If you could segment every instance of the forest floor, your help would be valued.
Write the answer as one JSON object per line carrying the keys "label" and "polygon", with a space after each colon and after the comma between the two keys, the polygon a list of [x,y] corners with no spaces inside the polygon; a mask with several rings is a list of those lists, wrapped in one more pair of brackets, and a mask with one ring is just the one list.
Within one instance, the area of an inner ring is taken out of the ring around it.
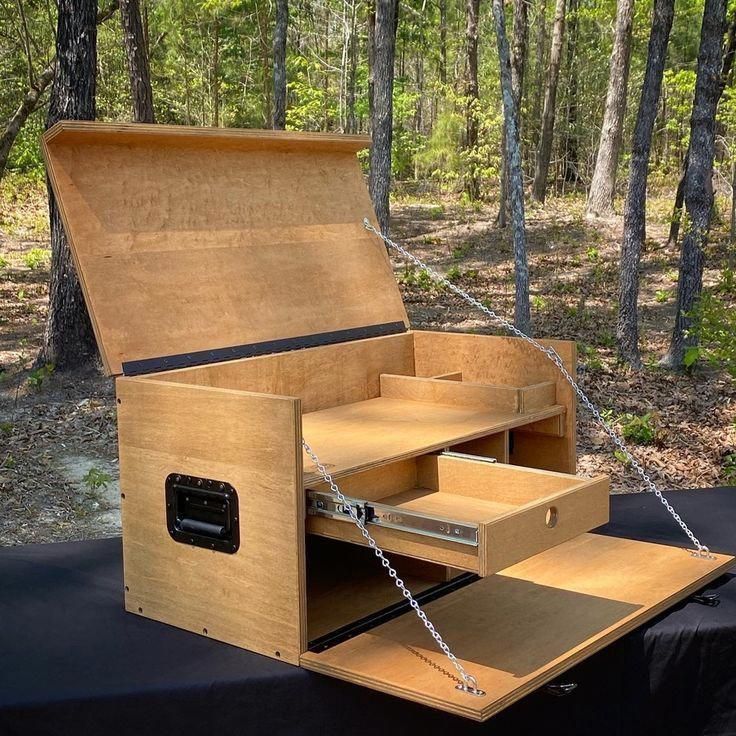
{"label": "forest floor", "polygon": [[[677,251],[666,245],[666,220],[672,198],[651,199],[641,296],[642,339],[646,368],[637,374],[618,364],[614,348],[618,252],[622,219],[593,224],[584,221],[582,197],[555,199],[528,212],[529,253],[535,335],[576,340],[579,348],[579,380],[594,402],[619,424],[628,422],[624,415],[649,415],[655,440],[634,450],[663,489],[711,486],[735,481],[727,457],[736,451],[736,385],[726,374],[703,367],[689,374],[671,374],[656,365],[666,348],[673,318],[677,271]],[[0,188],[0,545],[109,536],[119,532],[119,494],[113,384],[97,370],[71,374],[32,367],[42,339],[46,309],[49,260],[44,190],[6,177]],[[394,204],[393,236],[504,316],[513,315],[514,277],[510,232],[493,226],[495,207],[403,201]],[[455,297],[440,290],[396,259],[394,265],[414,328],[491,332],[485,319]],[[640,491],[640,483],[617,458],[601,432],[582,409],[579,413],[579,473],[610,473],[614,492]],[[712,282],[729,255],[725,236],[717,231],[710,249],[706,282]]]}

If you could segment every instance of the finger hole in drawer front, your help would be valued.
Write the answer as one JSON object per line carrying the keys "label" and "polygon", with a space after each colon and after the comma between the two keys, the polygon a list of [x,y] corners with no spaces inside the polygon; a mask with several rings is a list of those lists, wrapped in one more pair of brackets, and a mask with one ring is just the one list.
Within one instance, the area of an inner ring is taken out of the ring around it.
{"label": "finger hole in drawer front", "polygon": [[[608,480],[602,477],[590,479],[559,473],[439,454],[415,458],[344,478],[340,483],[342,491],[359,505],[377,542],[388,551],[452,566],[486,576],[592,529],[608,521]],[[316,508],[315,493],[325,492],[325,487],[315,486],[309,490],[311,507],[306,529],[311,533],[361,544],[365,542],[348,517],[339,513],[325,514]]]}

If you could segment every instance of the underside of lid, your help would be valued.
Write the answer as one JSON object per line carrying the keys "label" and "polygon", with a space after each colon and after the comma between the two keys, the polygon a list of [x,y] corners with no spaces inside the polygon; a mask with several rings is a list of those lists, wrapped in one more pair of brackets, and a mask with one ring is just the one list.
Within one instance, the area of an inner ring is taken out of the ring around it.
{"label": "underside of lid", "polygon": [[44,137],[44,153],[106,369],[110,374],[122,373],[122,365],[160,358],[228,349],[368,327],[408,321],[383,243],[362,227],[363,218],[375,219],[356,154],[370,142],[357,136],[63,121],[49,130]]}

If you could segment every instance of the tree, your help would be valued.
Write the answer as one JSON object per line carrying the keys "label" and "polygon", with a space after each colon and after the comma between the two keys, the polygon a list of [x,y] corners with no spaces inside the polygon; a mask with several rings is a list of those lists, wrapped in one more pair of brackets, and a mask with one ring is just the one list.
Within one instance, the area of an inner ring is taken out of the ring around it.
{"label": "tree", "polygon": [[576,184],[579,178],[578,119],[578,62],[577,58],[578,30],[578,0],[568,0],[567,14],[569,19],[567,24],[568,28],[567,35],[566,64],[568,79],[566,114],[566,125],[564,149],[564,165],[562,186],[566,183]]}
{"label": "tree", "polygon": [[550,55],[549,67],[545,90],[540,139],[537,150],[532,195],[533,199],[539,202],[544,202],[546,194],[547,179],[551,155],[555,118],[556,98],[564,35],[566,4],[565,0],[556,0]]}
{"label": "tree", "polygon": [[287,88],[286,75],[286,55],[288,20],[289,15],[288,0],[276,0],[276,20],[273,38],[273,80],[274,94],[273,117],[273,129],[285,130],[286,125]]}
{"label": "tree", "polygon": [[604,115],[594,171],[586,205],[586,215],[590,217],[607,217],[614,213],[613,204],[618,163],[621,145],[624,118],[626,109],[627,91],[630,63],[634,0],[618,0],[614,37]]}
{"label": "tree", "polygon": [[470,199],[475,200],[479,198],[480,192],[480,186],[478,176],[475,170],[475,159],[474,152],[478,144],[478,113],[479,95],[478,72],[478,21],[480,0],[466,0],[466,77],[465,86],[466,108],[466,132],[465,145],[470,153],[471,163],[465,181],[465,189]]}
{"label": "tree", "polygon": [[529,275],[527,262],[523,188],[519,134],[517,122],[518,114],[514,99],[509,48],[505,28],[503,0],[493,0],[492,8],[496,32],[506,135],[509,189],[514,247],[516,292],[514,325],[527,334],[531,333],[531,322],[529,298]]}
{"label": "tree", "polygon": [[[681,214],[684,201],[685,186],[690,155],[690,143],[684,159],[682,174],[678,182],[668,238],[668,245],[675,245],[678,239],[681,221]],[[733,66],[734,56],[736,52],[736,8],[731,17],[724,49],[720,79],[718,83],[718,104],[725,88],[727,79]]]}
{"label": "tree", "polygon": [[376,0],[373,61],[372,144],[370,154],[370,172],[369,185],[371,197],[381,231],[388,237],[390,222],[390,208],[389,201],[391,178],[391,161],[393,130],[393,90],[398,0]]}
{"label": "tree", "polygon": [[[60,369],[79,367],[93,360],[97,353],[94,335],[53,192],[48,186],[52,252],[48,315],[43,346],[38,359],[39,363],[52,363]],[[58,62],[47,119],[47,128],[62,119],[95,119],[97,7],[97,0],[59,0],[56,43],[56,55]]]}
{"label": "tree", "polygon": [[687,214],[687,225],[681,248],[675,321],[668,353],[663,360],[664,365],[675,368],[682,366],[686,348],[697,346],[697,334],[692,330],[693,322],[692,313],[701,294],[704,259],[704,248],[707,242],[713,205],[713,189],[712,182],[715,145],[716,112],[721,93],[723,38],[725,27],[726,0],[705,0],[698,58],[696,84],[690,128],[690,143],[684,189],[684,203]]}
{"label": "tree", "polygon": [[[510,49],[511,81],[517,130],[520,140],[521,136],[521,105],[523,90],[528,30],[528,17],[527,6],[528,0],[513,0],[513,31],[512,44]],[[509,187],[508,178],[509,165],[506,154],[507,150],[506,131],[505,125],[502,131],[502,153],[500,181],[499,208],[496,222],[500,228],[504,228],[506,224],[506,217],[508,206],[508,191]]]}
{"label": "tree", "polygon": [[37,109],[47,88],[53,80],[56,68],[56,59],[54,58],[51,62],[33,82],[26,93],[23,99],[6,124],[0,138],[0,179],[2,178],[13,145],[19,133],[31,114]]}
{"label": "tree", "polygon": [[154,123],[155,119],[152,88],[148,54],[140,8],[139,0],[120,0],[120,13],[124,45],[128,67],[133,108],[133,118],[135,122]]}
{"label": "tree", "polygon": [[647,54],[647,61],[633,137],[629,180],[624,212],[624,225],[620,263],[619,308],[617,328],[617,341],[620,355],[625,362],[637,369],[642,366],[638,343],[638,311],[639,267],[645,234],[646,200],[647,177],[653,128],[657,114],[667,48],[674,14],[674,0],[654,0],[652,21]]}

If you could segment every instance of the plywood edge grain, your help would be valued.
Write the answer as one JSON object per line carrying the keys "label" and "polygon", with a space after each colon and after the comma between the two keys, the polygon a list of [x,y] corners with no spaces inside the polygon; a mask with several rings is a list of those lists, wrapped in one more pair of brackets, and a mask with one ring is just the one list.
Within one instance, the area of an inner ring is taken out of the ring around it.
{"label": "plywood edge grain", "polygon": [[208,145],[220,147],[229,145],[241,148],[284,149],[298,146],[302,151],[305,145],[312,150],[330,150],[337,153],[355,153],[370,146],[372,140],[366,136],[336,134],[316,132],[279,131],[262,129],[243,129],[188,126],[181,125],[114,123],[91,121],[65,120],[55,123],[43,136],[44,142],[56,145],[82,140],[92,143],[107,143],[114,137],[115,142],[136,143],[150,142],[155,144],[168,143],[174,145],[185,145],[192,142],[202,146]]}

